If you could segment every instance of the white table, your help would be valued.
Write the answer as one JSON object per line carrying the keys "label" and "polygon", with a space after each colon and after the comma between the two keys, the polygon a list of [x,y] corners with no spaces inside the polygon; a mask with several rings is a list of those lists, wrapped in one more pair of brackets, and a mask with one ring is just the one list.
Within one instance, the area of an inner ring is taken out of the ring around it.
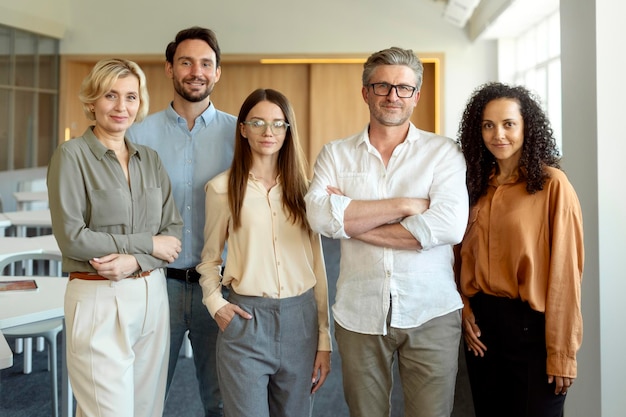
{"label": "white table", "polygon": [[43,202],[48,203],[48,195],[47,191],[20,191],[12,193],[16,201],[17,210],[24,210],[27,204],[32,203]]}
{"label": "white table", "polygon": [[21,210],[23,211],[6,212],[1,214],[10,221],[12,226],[15,226],[17,231],[17,235],[22,237],[26,236],[26,229],[30,227],[40,227],[51,228],[52,224],[50,210]]}
{"label": "white table", "polygon": [[0,236],[0,260],[9,255],[22,254],[44,253],[60,255],[61,253],[56,240],[53,235],[41,235],[43,236],[27,237],[4,237]]}
{"label": "white table", "polygon": [[64,318],[64,309],[63,311],[65,289],[67,284],[68,278],[64,277],[50,277],[34,276],[30,277],[0,276],[0,281],[4,281],[26,279],[35,279],[39,289],[35,291],[18,291],[0,292],[0,330],[6,328],[12,327],[28,323],[55,318]]}
{"label": "white table", "polygon": [[[40,254],[42,253],[61,256],[61,252],[53,235],[44,235],[33,237],[4,237],[0,236],[0,261],[8,256],[30,254]],[[24,348],[26,352],[30,352],[31,347],[30,340],[23,349],[21,342],[20,340],[16,344],[17,353],[21,353]],[[40,351],[44,349],[43,339],[37,339],[37,350]],[[61,262],[56,262],[56,275],[61,275]],[[26,269],[27,273],[32,273],[33,262],[27,264]],[[25,366],[24,372],[29,374],[30,368]],[[30,363],[30,359],[25,359],[26,363]],[[12,268],[9,273],[13,274]],[[54,275],[52,271],[49,274]],[[29,355],[31,353],[24,353]]]}
{"label": "white table", "polygon": [[[64,317],[64,295],[68,279],[64,277],[9,277],[0,277],[0,281],[20,279],[35,279],[39,288],[35,291],[17,291],[0,293],[0,330],[24,324],[45,320]],[[62,393],[61,408],[61,416],[68,417],[72,416],[73,402],[73,396],[67,372],[65,349],[60,352],[62,367],[61,371],[62,379],[61,389]],[[63,346],[65,346],[65,332],[63,332]],[[2,335],[1,343],[6,341]]]}

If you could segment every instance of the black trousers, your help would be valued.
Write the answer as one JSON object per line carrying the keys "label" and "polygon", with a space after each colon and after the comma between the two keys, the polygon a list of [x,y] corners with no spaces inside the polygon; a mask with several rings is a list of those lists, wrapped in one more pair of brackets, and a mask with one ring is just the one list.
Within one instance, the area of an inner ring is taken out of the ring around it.
{"label": "black trousers", "polygon": [[491,296],[480,293],[470,299],[470,304],[481,332],[481,341],[488,347],[484,357],[474,356],[473,352],[466,350],[466,360],[476,417],[561,417],[566,396],[554,394],[555,383],[548,384],[546,370],[545,318],[543,313],[532,310],[528,304],[518,299]]}

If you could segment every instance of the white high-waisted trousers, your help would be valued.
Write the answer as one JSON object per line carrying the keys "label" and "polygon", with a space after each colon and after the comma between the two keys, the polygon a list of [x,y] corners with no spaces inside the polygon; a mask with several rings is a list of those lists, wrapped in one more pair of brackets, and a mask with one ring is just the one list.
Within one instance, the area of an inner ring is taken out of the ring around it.
{"label": "white high-waisted trousers", "polygon": [[76,417],[161,417],[163,412],[169,353],[169,310],[165,277],[162,269],[156,269],[150,275],[140,278],[128,278],[117,282],[106,280],[88,280],[74,279],[68,282],[65,297],[66,339],[67,366],[70,380],[77,402]]}

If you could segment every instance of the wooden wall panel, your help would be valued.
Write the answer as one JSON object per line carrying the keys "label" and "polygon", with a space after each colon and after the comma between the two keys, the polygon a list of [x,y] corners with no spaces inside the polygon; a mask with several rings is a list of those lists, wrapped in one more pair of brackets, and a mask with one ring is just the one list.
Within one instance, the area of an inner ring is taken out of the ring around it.
{"label": "wooden wall panel", "polygon": [[74,62],[70,62],[63,60],[61,62],[61,72],[59,101],[59,112],[60,116],[59,127],[59,140],[62,141],[76,137],[81,135],[90,124],[82,110],[82,105],[79,100],[78,97],[82,80],[87,76],[94,63]]}
{"label": "wooden wall panel", "polygon": [[423,80],[420,95],[420,99],[415,109],[411,118],[412,122],[419,128],[427,131],[439,133],[439,126],[437,126],[437,121],[436,114],[437,110],[436,93],[436,63],[432,62],[423,62],[424,69]]}
{"label": "wooden wall panel", "polygon": [[363,69],[362,64],[313,64],[311,68],[310,100],[311,104],[311,128],[309,149],[312,162],[316,158],[323,145],[333,140],[349,136],[364,129],[369,121],[369,114],[367,105],[363,99],[361,92],[362,88],[361,77]]}
{"label": "wooden wall panel", "polygon": [[[313,164],[322,146],[329,141],[357,133],[365,127],[369,119],[368,108],[361,95],[362,63],[320,63],[303,61],[299,63],[261,64],[258,59],[230,59],[224,57],[222,63],[222,76],[210,98],[218,109],[237,115],[243,101],[255,88],[272,88],[280,91],[288,97],[295,110],[301,142],[312,172]],[[78,92],[82,81],[96,62],[103,57],[80,56],[62,57],[61,68],[60,117],[59,126],[61,140],[81,135],[90,123],[82,112],[82,107],[78,99]],[[424,80],[420,100],[412,118],[413,123],[421,129],[439,132],[441,124],[440,57],[424,60]],[[173,97],[172,81],[165,75],[163,58],[159,56],[125,57],[138,63],[145,72],[150,96],[150,113],[162,110],[168,106]]]}
{"label": "wooden wall panel", "polygon": [[160,63],[142,63],[138,62],[145,74],[150,98],[149,114],[163,110],[169,105],[173,98],[173,89],[172,80],[168,78],[165,72],[165,66],[164,62]]}
{"label": "wooden wall panel", "polygon": [[289,99],[295,112],[298,132],[301,144],[306,157],[310,161],[310,156],[308,148],[309,138],[309,99],[308,95],[309,75],[309,68],[305,65],[265,65],[258,63],[222,63],[222,72],[221,77],[210,98],[215,104],[217,108],[237,116],[244,100],[251,92],[258,88],[270,88],[279,91]]}

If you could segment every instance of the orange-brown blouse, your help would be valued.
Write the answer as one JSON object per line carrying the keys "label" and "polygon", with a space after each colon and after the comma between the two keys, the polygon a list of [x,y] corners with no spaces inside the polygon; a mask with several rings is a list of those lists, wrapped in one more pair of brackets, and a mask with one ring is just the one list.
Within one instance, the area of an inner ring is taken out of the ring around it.
{"label": "orange-brown blouse", "polygon": [[470,297],[479,292],[502,297],[519,298],[529,303],[532,309],[546,314],[547,374],[551,375],[576,378],[576,354],[582,342],[581,283],[584,257],[582,215],[577,195],[564,173],[556,168],[546,168],[550,177],[542,190],[530,195],[526,190],[526,182],[519,176],[500,186],[492,175],[487,192],[471,209],[468,226],[461,248],[460,289],[464,296]]}

